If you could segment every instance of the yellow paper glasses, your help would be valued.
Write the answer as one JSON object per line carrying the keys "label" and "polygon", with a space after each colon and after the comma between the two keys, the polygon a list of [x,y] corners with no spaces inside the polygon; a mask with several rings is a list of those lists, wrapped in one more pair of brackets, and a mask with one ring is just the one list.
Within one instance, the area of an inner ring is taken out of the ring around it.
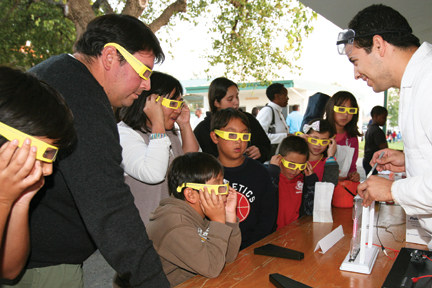
{"label": "yellow paper glasses", "polygon": [[[164,98],[162,97],[162,105],[166,107],[174,110],[179,108],[183,105],[184,101],[173,100],[171,99]],[[162,96],[158,96],[158,98],[156,98],[156,103],[161,97]]]}
{"label": "yellow paper glasses", "polygon": [[36,159],[46,162],[51,163],[56,160],[55,159],[57,155],[58,148],[29,135],[24,133],[1,122],[0,123],[0,135],[1,135],[10,141],[17,139],[19,142],[18,146],[21,147],[25,139],[31,139],[31,145],[37,147]]}
{"label": "yellow paper glasses", "polygon": [[289,169],[295,170],[299,169],[301,171],[305,170],[307,166],[307,163],[304,163],[300,164],[288,161],[283,158],[281,158],[281,161],[284,166]]}
{"label": "yellow paper glasses", "polygon": [[231,132],[223,131],[215,129],[214,131],[216,135],[226,140],[233,141],[238,141],[239,139],[242,141],[250,141],[251,135],[251,133],[243,133]]}
{"label": "yellow paper glasses", "polygon": [[119,52],[138,74],[139,76],[145,80],[149,80],[150,77],[152,73],[152,70],[141,62],[124,48],[120,45],[116,43],[108,43],[103,47],[110,46],[114,46],[117,50]]}
{"label": "yellow paper glasses", "polygon": [[215,191],[216,196],[217,195],[224,195],[228,194],[229,187],[229,183],[221,184],[210,184],[192,183],[183,183],[182,185],[177,187],[177,191],[178,193],[182,192],[182,189],[186,187],[198,190],[202,189],[204,192],[204,187],[207,187],[209,193],[211,194],[211,191]]}
{"label": "yellow paper glasses", "polygon": [[309,138],[308,136],[307,141],[310,143],[314,145],[326,146],[330,144],[331,140],[329,139],[318,139],[310,137]]}
{"label": "yellow paper glasses", "polygon": [[358,108],[350,107],[344,107],[338,106],[334,106],[334,111],[337,113],[344,113],[353,114],[357,114]]}

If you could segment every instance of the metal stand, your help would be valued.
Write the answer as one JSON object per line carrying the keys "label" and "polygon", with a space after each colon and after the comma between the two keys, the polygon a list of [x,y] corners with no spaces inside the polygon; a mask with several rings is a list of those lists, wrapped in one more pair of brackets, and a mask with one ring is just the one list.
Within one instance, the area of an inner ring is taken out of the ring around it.
{"label": "metal stand", "polygon": [[[368,207],[363,207],[362,219],[361,230],[361,235],[360,250],[357,256],[354,261],[349,262],[350,256],[350,252],[346,257],[340,267],[340,270],[361,273],[366,274],[370,274],[371,272],[379,251],[378,247],[373,246],[373,227],[375,207],[375,202],[371,202],[373,203]],[[367,239],[367,246],[366,243],[366,237]]]}

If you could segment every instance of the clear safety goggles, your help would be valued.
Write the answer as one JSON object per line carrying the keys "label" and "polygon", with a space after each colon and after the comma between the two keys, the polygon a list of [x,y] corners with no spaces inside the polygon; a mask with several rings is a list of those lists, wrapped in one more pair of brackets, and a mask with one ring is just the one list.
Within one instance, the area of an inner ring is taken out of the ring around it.
{"label": "clear safety goggles", "polygon": [[382,34],[393,33],[403,33],[401,34],[410,33],[411,35],[411,32],[398,31],[380,31],[368,33],[361,35],[356,35],[355,31],[352,29],[345,29],[338,34],[337,43],[336,42],[338,53],[341,55],[348,55],[352,52],[354,41],[354,39],[359,38],[376,35]]}

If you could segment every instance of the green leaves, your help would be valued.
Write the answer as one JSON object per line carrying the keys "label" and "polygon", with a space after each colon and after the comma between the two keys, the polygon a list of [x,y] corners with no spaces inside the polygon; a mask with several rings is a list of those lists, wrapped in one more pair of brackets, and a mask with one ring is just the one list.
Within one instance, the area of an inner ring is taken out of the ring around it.
{"label": "green leaves", "polygon": [[72,46],[75,39],[75,28],[72,22],[66,19],[63,14],[61,1],[57,4],[49,4],[43,1],[7,0],[3,0],[0,4],[0,11],[7,11],[9,12],[0,19],[0,64],[21,68],[26,70],[53,55],[68,52],[72,52]]}
{"label": "green leaves", "polygon": [[[263,81],[267,83],[282,76],[278,74],[283,67],[288,67],[293,74],[301,69],[292,63],[301,57],[303,39],[313,31],[313,23],[318,15],[296,0],[188,0],[186,13],[174,12],[173,16],[163,29],[172,35],[171,39],[160,39],[173,44],[180,35],[172,33],[177,21],[187,21],[195,25],[205,26],[212,37],[212,51],[201,51],[211,67],[223,65],[226,76],[238,82]],[[27,69],[54,55],[71,52],[76,33],[75,25],[64,16],[63,9],[66,0],[1,0],[0,11],[7,11],[0,19],[0,64],[4,64]],[[144,23],[149,24],[158,18],[175,0],[150,1],[140,18]],[[126,2],[139,0],[110,0],[114,11],[119,12]],[[94,12],[98,15],[103,13],[103,9],[98,7]],[[209,68],[206,72],[209,77],[213,76]],[[90,0],[88,6],[95,1]]]}
{"label": "green leaves", "polygon": [[[271,1],[261,0],[254,1],[234,0],[227,1],[207,1],[208,5],[212,12],[213,18],[211,32],[216,32],[212,39],[213,53],[209,53],[206,57],[210,66],[225,65],[225,76],[234,79],[238,82],[251,81],[264,81],[269,82],[274,79],[281,78],[277,71],[285,67],[289,67],[291,72],[296,73],[300,69],[291,62],[300,58],[302,49],[302,39],[310,34],[313,30],[313,21],[317,18],[317,14],[307,8],[297,1],[275,0]],[[201,1],[191,1],[187,4],[192,8],[196,16],[204,17],[204,11],[200,11],[194,4]]]}

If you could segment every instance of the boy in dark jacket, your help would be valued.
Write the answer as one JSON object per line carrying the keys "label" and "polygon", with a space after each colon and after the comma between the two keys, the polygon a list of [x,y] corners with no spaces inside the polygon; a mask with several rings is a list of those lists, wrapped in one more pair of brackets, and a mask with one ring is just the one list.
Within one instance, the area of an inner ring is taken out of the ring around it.
{"label": "boy in dark jacket", "polygon": [[219,155],[218,158],[224,167],[224,179],[228,181],[232,187],[238,191],[238,202],[237,215],[240,220],[240,228],[242,235],[242,244],[240,249],[243,249],[256,242],[268,235],[273,231],[277,215],[277,192],[276,188],[272,183],[270,176],[264,165],[253,159],[249,158],[244,155],[248,142],[251,138],[249,131],[249,124],[248,120],[244,114],[237,110],[232,108],[226,108],[218,111],[213,115],[211,125],[211,136],[212,140],[217,146]]}

